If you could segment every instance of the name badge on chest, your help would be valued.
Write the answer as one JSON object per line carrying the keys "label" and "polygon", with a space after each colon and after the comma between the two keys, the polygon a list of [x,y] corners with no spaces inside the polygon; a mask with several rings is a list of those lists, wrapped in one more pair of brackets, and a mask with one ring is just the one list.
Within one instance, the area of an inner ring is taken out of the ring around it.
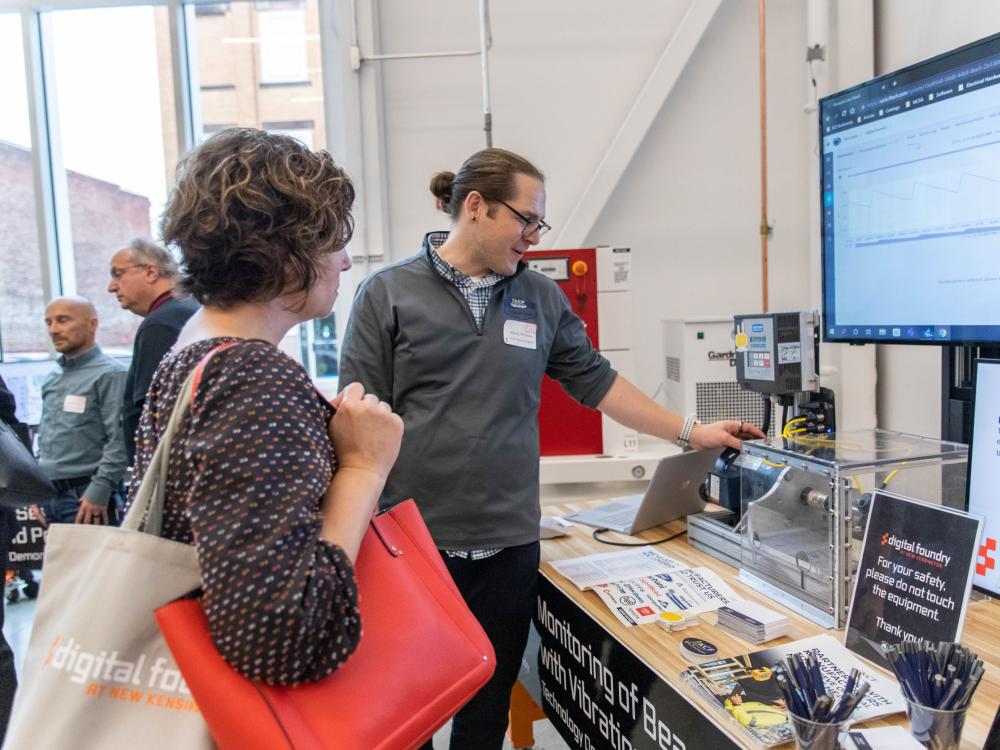
{"label": "name badge on chest", "polygon": [[63,411],[72,413],[81,414],[85,413],[86,407],[87,397],[82,395],[67,395],[64,400]]}
{"label": "name badge on chest", "polygon": [[509,319],[505,321],[503,331],[503,339],[505,344],[522,348],[536,350],[536,344],[537,324],[528,322]]}

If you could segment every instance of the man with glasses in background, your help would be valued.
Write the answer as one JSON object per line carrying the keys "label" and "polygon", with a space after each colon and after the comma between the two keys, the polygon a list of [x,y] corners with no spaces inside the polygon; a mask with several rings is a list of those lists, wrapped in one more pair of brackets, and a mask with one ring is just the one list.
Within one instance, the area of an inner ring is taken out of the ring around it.
{"label": "man with glasses in background", "polygon": [[[498,664],[492,680],[453,718],[450,750],[500,750],[507,725],[510,693],[518,673],[534,605],[539,555],[539,437],[537,419],[543,374],[555,378],[577,400],[634,429],[698,448],[740,446],[742,423],[733,421],[702,425],[662,408],[616,372],[590,343],[583,324],[556,283],[526,267],[523,254],[546,233],[544,175],[526,159],[503,149],[485,149],[468,158],[456,174],[445,171],[434,176],[430,190],[452,220],[451,231],[428,233],[419,254],[373,273],[359,286],[343,343],[340,376],[342,386],[357,380],[403,418],[405,427],[400,455],[385,484],[383,508],[413,496],[459,590],[493,642]],[[748,425],[745,436],[764,436]]]}
{"label": "man with glasses in background", "polygon": [[112,256],[110,268],[110,281],[106,290],[115,295],[122,308],[144,318],[136,333],[131,365],[127,376],[122,415],[122,424],[129,465],[135,460],[135,435],[148,389],[160,360],[175,343],[182,328],[198,307],[193,300],[175,296],[174,283],[178,273],[178,266],[172,255],[164,248],[146,239],[136,238]]}

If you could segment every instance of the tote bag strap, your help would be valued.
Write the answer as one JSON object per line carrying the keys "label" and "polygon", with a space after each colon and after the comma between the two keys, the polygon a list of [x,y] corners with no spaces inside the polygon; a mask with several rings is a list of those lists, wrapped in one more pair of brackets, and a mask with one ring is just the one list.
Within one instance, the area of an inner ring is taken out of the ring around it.
{"label": "tote bag strap", "polygon": [[171,446],[178,427],[193,400],[205,368],[210,359],[217,353],[236,345],[239,342],[226,342],[215,347],[205,355],[187,377],[182,385],[166,428],[159,441],[137,491],[132,504],[124,518],[121,527],[133,531],[139,531],[140,527],[147,533],[157,536],[161,535],[167,471]]}

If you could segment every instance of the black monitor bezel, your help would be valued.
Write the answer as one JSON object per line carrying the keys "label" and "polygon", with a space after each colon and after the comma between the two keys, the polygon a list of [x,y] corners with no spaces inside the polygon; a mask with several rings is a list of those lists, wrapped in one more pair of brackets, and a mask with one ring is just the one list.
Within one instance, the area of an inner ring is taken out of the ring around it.
{"label": "black monitor bezel", "polygon": [[[822,339],[824,343],[855,344],[880,344],[918,346],[959,346],[994,345],[1000,343],[1000,336],[995,339],[952,339],[892,338],[868,337],[863,335],[829,336],[827,322],[829,315],[826,260],[827,254],[826,238],[823,229],[824,196],[823,179],[823,145],[824,139],[823,108],[831,100],[843,97],[851,93],[907,73],[919,68],[932,65],[948,57],[961,54],[973,48],[993,43],[1000,43],[1000,33],[996,33],[953,49],[819,98],[817,109],[817,123],[819,138],[819,181],[821,272]],[[906,325],[918,326],[917,322]]]}
{"label": "black monitor bezel", "polygon": [[[976,396],[978,392],[979,367],[980,363],[1000,366],[1000,359],[992,358],[975,358],[972,366],[973,374],[973,394],[971,420],[967,457],[966,490],[965,511],[970,512],[973,447],[975,431]],[[1000,599],[1000,591],[995,591],[973,584],[973,589],[993,598]]]}

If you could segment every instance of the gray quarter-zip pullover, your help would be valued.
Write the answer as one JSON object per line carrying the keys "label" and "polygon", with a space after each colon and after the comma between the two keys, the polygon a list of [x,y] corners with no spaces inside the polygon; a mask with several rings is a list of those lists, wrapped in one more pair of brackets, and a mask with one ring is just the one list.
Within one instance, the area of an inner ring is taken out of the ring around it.
{"label": "gray quarter-zip pullover", "polygon": [[383,494],[383,506],[414,497],[438,546],[444,550],[515,546],[537,541],[540,511],[538,483],[539,437],[537,419],[543,373],[555,378],[575,400],[595,409],[617,377],[609,362],[591,346],[581,320],[573,313],[565,295],[553,281],[520,265],[516,273],[495,284],[480,330],[462,294],[432,268],[426,237],[420,254],[372,273],[359,287],[343,342],[340,375],[342,387],[356,380],[391,406],[404,419],[405,429],[401,451]]}

